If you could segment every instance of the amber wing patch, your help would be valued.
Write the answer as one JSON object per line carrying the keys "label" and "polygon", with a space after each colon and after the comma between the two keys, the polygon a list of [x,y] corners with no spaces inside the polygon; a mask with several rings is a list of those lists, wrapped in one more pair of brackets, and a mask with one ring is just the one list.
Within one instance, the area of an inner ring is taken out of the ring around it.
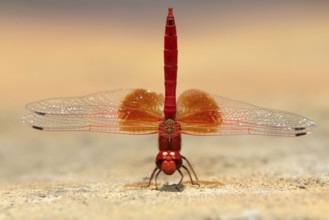
{"label": "amber wing patch", "polygon": [[149,130],[154,130],[158,124],[163,118],[163,106],[164,100],[163,95],[143,89],[136,89],[127,95],[122,102],[118,112],[118,115],[120,119],[120,129],[126,131],[133,131],[140,130],[144,131]]}
{"label": "amber wing patch", "polygon": [[181,123],[183,132],[197,134],[216,132],[218,131],[219,127],[223,122],[223,118],[220,111],[220,108],[214,99],[207,93],[199,90],[192,89],[186,91],[181,94],[177,102],[177,120]]}

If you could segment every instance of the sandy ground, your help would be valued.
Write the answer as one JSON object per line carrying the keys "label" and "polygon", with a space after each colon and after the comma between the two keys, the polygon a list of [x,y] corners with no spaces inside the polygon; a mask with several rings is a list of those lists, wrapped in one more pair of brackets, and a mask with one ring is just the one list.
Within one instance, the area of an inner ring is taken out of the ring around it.
{"label": "sandy ground", "polygon": [[191,185],[186,175],[181,192],[177,192],[174,187],[179,180],[179,174],[169,176],[159,175],[159,190],[155,190],[153,185],[148,188],[140,188],[146,183],[154,167],[154,161],[157,150],[156,136],[127,136],[83,133],[47,132],[36,131],[20,124],[18,115],[2,120],[7,123],[6,130],[2,129],[2,135],[0,139],[0,219],[169,219],[328,219],[329,201],[329,156],[326,111],[322,109],[322,120],[316,131],[311,135],[298,138],[255,137],[200,137],[184,136],[182,154],[188,157],[200,179],[200,187]]}

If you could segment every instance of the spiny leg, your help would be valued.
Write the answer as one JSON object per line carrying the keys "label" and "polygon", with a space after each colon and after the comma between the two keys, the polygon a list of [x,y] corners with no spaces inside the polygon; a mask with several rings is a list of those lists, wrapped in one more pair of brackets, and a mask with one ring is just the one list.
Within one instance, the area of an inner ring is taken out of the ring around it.
{"label": "spiny leg", "polygon": [[186,166],[182,165],[182,166],[187,172],[189,176],[190,180],[193,185],[197,185],[199,186],[201,185],[197,182],[193,182],[195,181],[193,180],[191,174],[189,170]]}
{"label": "spiny leg", "polygon": [[176,186],[175,188],[179,191],[180,191],[179,187],[181,184],[184,177],[183,173],[179,170],[181,169],[177,169],[181,176],[181,178],[179,182]]}
{"label": "spiny leg", "polygon": [[148,184],[142,187],[149,187],[151,185],[151,181],[152,181],[156,172],[159,168],[156,167],[153,171],[150,177]]}
{"label": "spiny leg", "polygon": [[[199,180],[192,166],[186,157],[182,156],[182,158],[186,161],[194,176],[197,182],[199,181]],[[192,182],[193,184],[193,181]]]}

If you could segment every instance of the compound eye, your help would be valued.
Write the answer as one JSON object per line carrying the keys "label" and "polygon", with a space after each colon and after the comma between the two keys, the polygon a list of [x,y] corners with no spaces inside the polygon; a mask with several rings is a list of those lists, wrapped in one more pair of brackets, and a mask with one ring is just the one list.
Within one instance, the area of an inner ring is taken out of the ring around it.
{"label": "compound eye", "polygon": [[170,152],[171,157],[172,156],[175,156],[175,152]]}
{"label": "compound eye", "polygon": [[163,152],[162,154],[163,156],[167,156],[168,154],[168,152]]}

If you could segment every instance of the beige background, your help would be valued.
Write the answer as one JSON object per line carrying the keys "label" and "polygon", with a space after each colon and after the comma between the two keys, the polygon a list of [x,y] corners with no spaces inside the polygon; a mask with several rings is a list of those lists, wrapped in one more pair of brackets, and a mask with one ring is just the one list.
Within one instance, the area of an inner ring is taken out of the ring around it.
{"label": "beige background", "polygon": [[[34,1],[22,3],[1,3],[0,12],[0,175],[0,219],[56,219],[60,218],[73,219],[125,219],[129,218],[190,219],[303,219],[328,219],[327,212],[329,205],[328,111],[329,53],[329,4],[301,3],[234,4],[207,2],[155,2],[141,1],[141,6],[127,0],[122,2],[93,2],[45,3]],[[197,88],[216,94],[266,107],[286,110],[312,118],[319,124],[313,135],[297,138],[250,137],[200,137],[184,136],[182,153],[189,158],[201,180],[201,188],[193,187],[187,181],[182,192],[176,193],[172,184],[178,183],[179,175],[168,177],[160,175],[159,181],[165,185],[158,191],[140,188],[141,183],[146,181],[154,167],[154,161],[157,151],[156,136],[126,136],[90,133],[39,132],[21,124],[20,117],[25,114],[24,105],[29,102],[50,97],[83,95],[98,91],[122,88],[145,88],[161,92],[163,88],[163,35],[166,12],[168,5],[173,7],[178,31],[179,57],[178,94],[188,88]]]}

